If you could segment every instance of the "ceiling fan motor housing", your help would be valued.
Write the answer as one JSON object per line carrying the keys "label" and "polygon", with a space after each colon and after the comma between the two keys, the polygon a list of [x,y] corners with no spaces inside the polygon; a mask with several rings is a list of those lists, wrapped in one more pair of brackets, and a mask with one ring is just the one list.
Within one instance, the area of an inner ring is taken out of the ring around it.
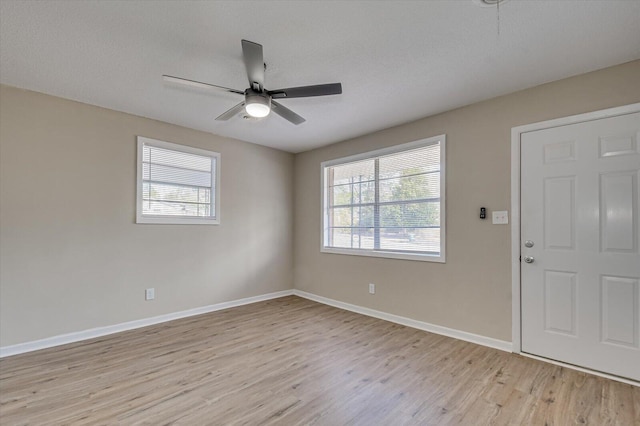
{"label": "ceiling fan motor housing", "polygon": [[250,115],[254,117],[264,117],[268,115],[271,109],[271,96],[264,92],[259,92],[249,88],[245,92],[245,106],[246,112]]}

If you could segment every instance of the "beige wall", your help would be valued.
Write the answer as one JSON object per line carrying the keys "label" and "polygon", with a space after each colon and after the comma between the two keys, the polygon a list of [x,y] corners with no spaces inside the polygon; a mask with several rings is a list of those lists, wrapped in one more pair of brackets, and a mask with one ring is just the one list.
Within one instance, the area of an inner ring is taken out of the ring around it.
{"label": "beige wall", "polygon": [[[296,155],[295,168],[294,282],[297,289],[346,302],[414,319],[507,341],[511,340],[510,226],[492,225],[490,219],[483,221],[478,218],[480,206],[486,206],[490,210],[510,210],[510,130],[515,126],[627,104],[640,102],[640,60],[568,79],[497,98],[333,145]],[[320,162],[332,159],[428,137],[447,134],[447,260],[445,264],[320,253]],[[371,282],[377,284],[375,296],[367,294],[367,285]]]}
{"label": "beige wall", "polygon": [[[640,101],[640,61],[634,62],[533,88],[295,156],[283,152],[143,118],[0,85],[0,347],[62,334],[121,323],[295,287],[315,294],[415,319],[503,340],[511,340],[510,228],[478,220],[479,206],[498,211],[510,208],[510,129],[516,126]],[[444,133],[447,137],[447,264],[443,264],[320,253],[320,162]],[[222,154],[222,226],[135,225],[136,134],[217,151]],[[156,301],[144,302],[144,288],[156,287]],[[367,283],[377,283],[377,295],[367,295]]]}
{"label": "beige wall", "polygon": [[[36,93],[3,86],[0,91],[0,347],[62,334],[124,322],[292,288],[293,155],[275,150],[143,118]],[[135,225],[136,134],[221,152],[221,225]],[[143,290],[155,286],[157,300],[145,303]]]}

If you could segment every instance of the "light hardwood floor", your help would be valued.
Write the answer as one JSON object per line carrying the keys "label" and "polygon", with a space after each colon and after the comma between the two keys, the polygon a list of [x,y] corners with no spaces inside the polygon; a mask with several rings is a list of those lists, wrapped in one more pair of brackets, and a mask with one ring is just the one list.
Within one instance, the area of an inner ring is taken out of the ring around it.
{"label": "light hardwood floor", "polygon": [[183,425],[277,424],[286,425],[542,425],[640,425],[640,388],[515,355],[367,317],[291,296],[180,320],[69,345],[0,359],[0,425],[178,424]]}

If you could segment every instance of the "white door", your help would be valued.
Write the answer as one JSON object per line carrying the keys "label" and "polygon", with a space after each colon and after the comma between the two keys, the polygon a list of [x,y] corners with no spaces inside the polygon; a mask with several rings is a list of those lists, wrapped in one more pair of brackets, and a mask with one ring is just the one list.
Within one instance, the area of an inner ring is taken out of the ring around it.
{"label": "white door", "polygon": [[528,353],[640,381],[640,255],[639,251],[640,171],[640,112],[529,132],[521,134],[521,278],[522,352]]}

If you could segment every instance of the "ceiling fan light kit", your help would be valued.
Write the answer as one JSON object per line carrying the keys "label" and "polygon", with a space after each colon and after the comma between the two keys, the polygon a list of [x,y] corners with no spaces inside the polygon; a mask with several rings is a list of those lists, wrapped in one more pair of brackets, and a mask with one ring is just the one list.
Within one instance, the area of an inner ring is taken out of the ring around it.
{"label": "ceiling fan light kit", "polygon": [[262,93],[247,90],[245,97],[245,109],[247,114],[253,117],[259,118],[266,117],[270,113],[271,109],[271,97]]}
{"label": "ceiling fan light kit", "polygon": [[245,95],[245,100],[226,111],[215,119],[219,121],[225,121],[241,113],[243,109],[250,117],[261,118],[268,116],[271,110],[293,124],[298,125],[304,122],[304,118],[272,99],[297,98],[342,94],[342,88],[341,83],[334,83],[288,88],[269,91],[264,88],[264,75],[266,66],[264,62],[262,45],[246,40],[242,40],[243,57],[249,82],[249,88],[243,91],[168,75],[162,75],[165,81],[203,89],[215,89],[237,94]]}

